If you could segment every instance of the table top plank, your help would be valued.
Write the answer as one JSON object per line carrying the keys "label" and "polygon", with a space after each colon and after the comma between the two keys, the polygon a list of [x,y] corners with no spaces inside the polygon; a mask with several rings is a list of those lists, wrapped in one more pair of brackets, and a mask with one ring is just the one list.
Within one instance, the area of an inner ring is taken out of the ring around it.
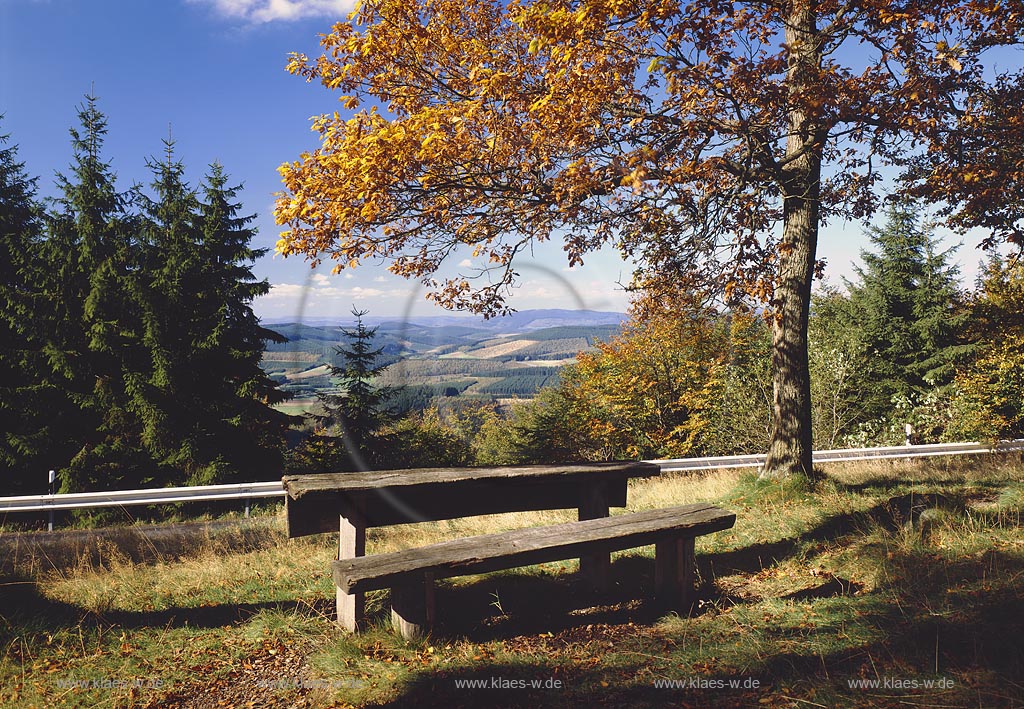
{"label": "table top plank", "polygon": [[657,464],[635,461],[617,462],[543,465],[422,469],[321,473],[286,476],[281,479],[289,499],[299,500],[304,497],[423,486],[445,486],[455,483],[473,483],[508,480],[557,480],[590,475],[647,478],[660,475],[660,468]]}

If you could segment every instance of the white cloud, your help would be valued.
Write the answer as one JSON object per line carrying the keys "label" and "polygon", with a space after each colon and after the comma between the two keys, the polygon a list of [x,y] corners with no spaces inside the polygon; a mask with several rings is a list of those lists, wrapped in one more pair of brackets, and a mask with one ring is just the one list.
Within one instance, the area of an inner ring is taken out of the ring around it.
{"label": "white cloud", "polygon": [[471,260],[467,258],[459,262],[458,266],[463,268],[467,268],[473,265]]}
{"label": "white cloud", "polygon": [[386,310],[393,309],[392,304],[403,302],[409,297],[407,289],[395,288],[367,288],[360,286],[345,287],[336,285],[329,286],[323,285],[313,288],[297,283],[276,283],[270,286],[270,292],[258,299],[257,304],[261,315],[276,317],[284,315],[294,315],[299,318],[303,307],[307,316],[320,316],[335,315],[339,312],[346,312],[353,302],[359,300],[372,300]]}
{"label": "white cloud", "polygon": [[354,0],[189,0],[190,2],[210,5],[220,14],[229,18],[238,19],[258,24],[276,21],[288,21],[316,17],[326,17],[342,20],[353,10]]}
{"label": "white cloud", "polygon": [[272,284],[268,293],[261,298],[268,300],[287,300],[299,298],[305,290],[306,286],[302,284],[296,284],[280,283],[278,284]]}
{"label": "white cloud", "polygon": [[327,286],[330,282],[330,278],[324,274],[314,274],[311,279],[317,286]]}
{"label": "white cloud", "polygon": [[383,276],[378,276],[373,279],[373,282],[378,283],[385,283],[388,281],[387,277]]}

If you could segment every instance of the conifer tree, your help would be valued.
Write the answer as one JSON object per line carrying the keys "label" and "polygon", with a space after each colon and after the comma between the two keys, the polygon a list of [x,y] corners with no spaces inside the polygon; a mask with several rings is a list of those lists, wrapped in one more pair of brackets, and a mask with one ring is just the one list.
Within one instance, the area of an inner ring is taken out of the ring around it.
{"label": "conifer tree", "polygon": [[202,435],[197,444],[204,452],[206,468],[190,478],[192,483],[246,479],[274,479],[282,474],[284,435],[295,418],[272,408],[289,397],[260,367],[266,342],[284,343],[288,339],[261,325],[251,306],[254,299],[269,292],[269,281],[255,278],[252,263],[267,252],[251,245],[256,230],[249,226],[255,216],[240,214],[241,205],[236,199],[241,186],[232,186],[221,164],[212,163],[201,189],[198,216],[197,260],[202,274],[192,294],[193,304],[189,312],[193,319],[193,384],[205,405],[193,412]]}
{"label": "conifer tree", "polygon": [[249,246],[255,232],[247,226],[253,217],[238,215],[237,187],[230,187],[222,167],[215,163],[204,181],[201,199],[185,182],[183,164],[174,157],[174,141],[166,140],[164,160],[151,160],[153,197],[142,196],[146,255],[141,299],[144,316],[144,341],[152,367],[138,387],[137,411],[144,423],[146,448],[172,473],[175,484],[212,484],[231,480],[279,477],[283,436],[291,418],[271,408],[286,397],[259,367],[266,341],[284,341],[278,334],[261,327],[251,307],[252,299],[269,291],[269,282],[255,280],[250,263],[266,252]]}
{"label": "conifer tree", "polygon": [[165,483],[182,484],[202,462],[195,448],[193,431],[200,402],[194,384],[193,358],[195,293],[200,287],[203,274],[198,246],[197,220],[198,200],[184,180],[184,165],[174,157],[174,142],[168,138],[164,143],[165,155],[163,160],[150,159],[147,164],[153,173],[151,187],[154,196],[139,195],[142,211],[143,256],[137,292],[142,318],[142,341],[148,360],[145,370],[129,374],[134,412],[140,419],[143,428],[142,443],[164,465],[175,471]]}
{"label": "conifer tree", "polygon": [[353,308],[351,312],[356,319],[354,329],[343,329],[342,333],[348,340],[348,344],[335,347],[335,353],[342,358],[342,366],[331,366],[331,374],[339,379],[340,394],[318,396],[327,412],[326,421],[335,427],[341,436],[349,468],[372,468],[382,460],[382,453],[374,443],[374,434],[395,418],[386,405],[395,392],[393,388],[375,386],[372,381],[389,366],[378,362],[384,348],[373,348],[373,339],[378,328],[367,328],[362,319],[368,311]]}
{"label": "conifer tree", "polygon": [[[7,145],[10,136],[0,135],[0,468],[6,472],[0,483],[0,494],[15,494],[33,489],[28,478],[40,453],[45,450],[45,427],[39,414],[44,398],[36,384],[36,368],[40,364],[33,351],[38,349],[37,333],[39,328],[36,293],[37,274],[34,259],[38,253],[41,227],[35,198],[36,180],[28,176],[23,163],[17,161],[17,147]],[[46,463],[39,462],[40,472]]]}
{"label": "conifer tree", "polygon": [[54,430],[60,432],[53,456],[68,463],[61,469],[61,491],[122,488],[148,483],[153,461],[138,448],[139,425],[131,413],[125,388],[126,374],[145,366],[139,342],[140,324],[132,290],[132,279],[139,266],[139,249],[134,234],[136,222],[126,210],[126,198],[116,190],[114,173],[100,155],[106,130],[106,117],[98,110],[96,97],[90,94],[77,112],[82,128],[70,130],[74,155],[69,176],[58,175],[58,186],[62,193],[47,218],[45,253],[47,279],[45,290],[48,304],[45,352],[50,366],[45,379],[48,385],[66,391],[66,405],[54,414]]}
{"label": "conifer tree", "polygon": [[871,384],[864,407],[871,417],[884,417],[897,397],[910,400],[930,388],[947,384],[952,380],[955,363],[965,356],[970,346],[960,340],[967,315],[961,305],[957,282],[958,268],[949,262],[954,249],[940,250],[933,234],[922,226],[909,203],[898,203],[890,206],[886,225],[869,229],[870,240],[877,251],[862,251],[863,266],[856,269],[857,283],[846,282],[850,293],[846,326],[860,338],[866,356],[864,378]]}

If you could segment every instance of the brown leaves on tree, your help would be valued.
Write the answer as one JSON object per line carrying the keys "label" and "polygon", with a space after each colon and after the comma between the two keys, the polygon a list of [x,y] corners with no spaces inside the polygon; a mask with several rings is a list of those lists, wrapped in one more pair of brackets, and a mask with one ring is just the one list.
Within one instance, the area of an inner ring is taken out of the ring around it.
{"label": "brown leaves on tree", "polygon": [[[570,265],[604,243],[612,242],[651,272],[701,274],[736,294],[770,298],[780,258],[775,227],[785,218],[784,203],[816,186],[819,217],[865,217],[876,208],[880,166],[914,161],[914,184],[927,196],[953,200],[958,225],[994,227],[994,239],[1020,240],[1011,206],[994,207],[992,196],[1020,193],[1020,78],[988,79],[982,57],[991,46],[1019,42],[1023,15],[1020,2],[681,2],[677,0],[565,0],[503,3],[496,0],[370,0],[323,38],[321,57],[292,56],[288,71],[341,92],[343,112],[319,116],[313,124],[322,146],[281,169],[286,189],[275,210],[284,231],[277,251],[351,267],[366,259],[385,258],[394,272],[429,283],[440,303],[486,311],[500,307],[504,286],[515,278],[512,259],[534,241],[561,238]],[[485,262],[483,279],[467,288],[464,278],[433,280],[445,259],[457,253]],[[819,183],[813,166],[827,166]]]}
{"label": "brown leaves on tree", "polygon": [[[796,0],[741,3],[710,0],[369,0],[323,39],[324,54],[315,61],[295,55],[288,69],[339,91],[350,118],[337,113],[314,120],[322,146],[280,169],[286,190],[277,203],[276,218],[285,228],[276,251],[335,260],[336,270],[380,257],[394,273],[424,281],[440,304],[493,314],[504,310],[503,295],[515,280],[514,257],[535,242],[560,238],[570,266],[603,244],[612,243],[637,264],[644,277],[719,291],[732,301],[760,298],[774,313],[774,430],[765,468],[772,475],[811,473],[811,426],[807,323],[819,228],[828,219],[866,218],[878,207],[887,167],[903,170],[907,188],[947,205],[955,225],[991,228],[991,241],[1020,242],[1022,71],[992,77],[991,51],[1024,40],[1024,0],[857,0]],[[482,258],[475,285],[462,276],[434,280],[447,258]]]}

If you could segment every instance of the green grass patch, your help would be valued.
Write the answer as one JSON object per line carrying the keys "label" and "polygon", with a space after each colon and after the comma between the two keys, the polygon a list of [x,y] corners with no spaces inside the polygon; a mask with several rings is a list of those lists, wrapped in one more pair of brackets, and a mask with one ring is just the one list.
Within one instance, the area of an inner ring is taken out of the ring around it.
{"label": "green grass patch", "polygon": [[[354,637],[335,628],[332,585],[327,572],[335,541],[328,536],[288,541],[274,531],[257,544],[229,544],[211,537],[182,551],[137,556],[112,546],[98,559],[86,554],[77,563],[47,566],[45,558],[7,573],[0,586],[0,705],[70,707],[302,705],[307,706],[752,706],[789,707],[1024,706],[1024,537],[1021,533],[1024,473],[1020,458],[976,458],[925,463],[866,463],[828,466],[814,483],[761,482],[751,473],[728,471],[702,476],[672,476],[630,484],[630,508],[646,509],[703,500],[714,501],[738,513],[736,527],[698,540],[698,600],[688,613],[667,613],[651,601],[653,550],[644,548],[614,555],[612,591],[591,595],[575,573],[575,561],[442,581],[437,590],[439,625],[427,639],[408,643],[389,630],[386,591],[368,598],[371,628]],[[373,552],[512,527],[560,521],[565,513],[535,513],[376,529],[369,540]]]}

